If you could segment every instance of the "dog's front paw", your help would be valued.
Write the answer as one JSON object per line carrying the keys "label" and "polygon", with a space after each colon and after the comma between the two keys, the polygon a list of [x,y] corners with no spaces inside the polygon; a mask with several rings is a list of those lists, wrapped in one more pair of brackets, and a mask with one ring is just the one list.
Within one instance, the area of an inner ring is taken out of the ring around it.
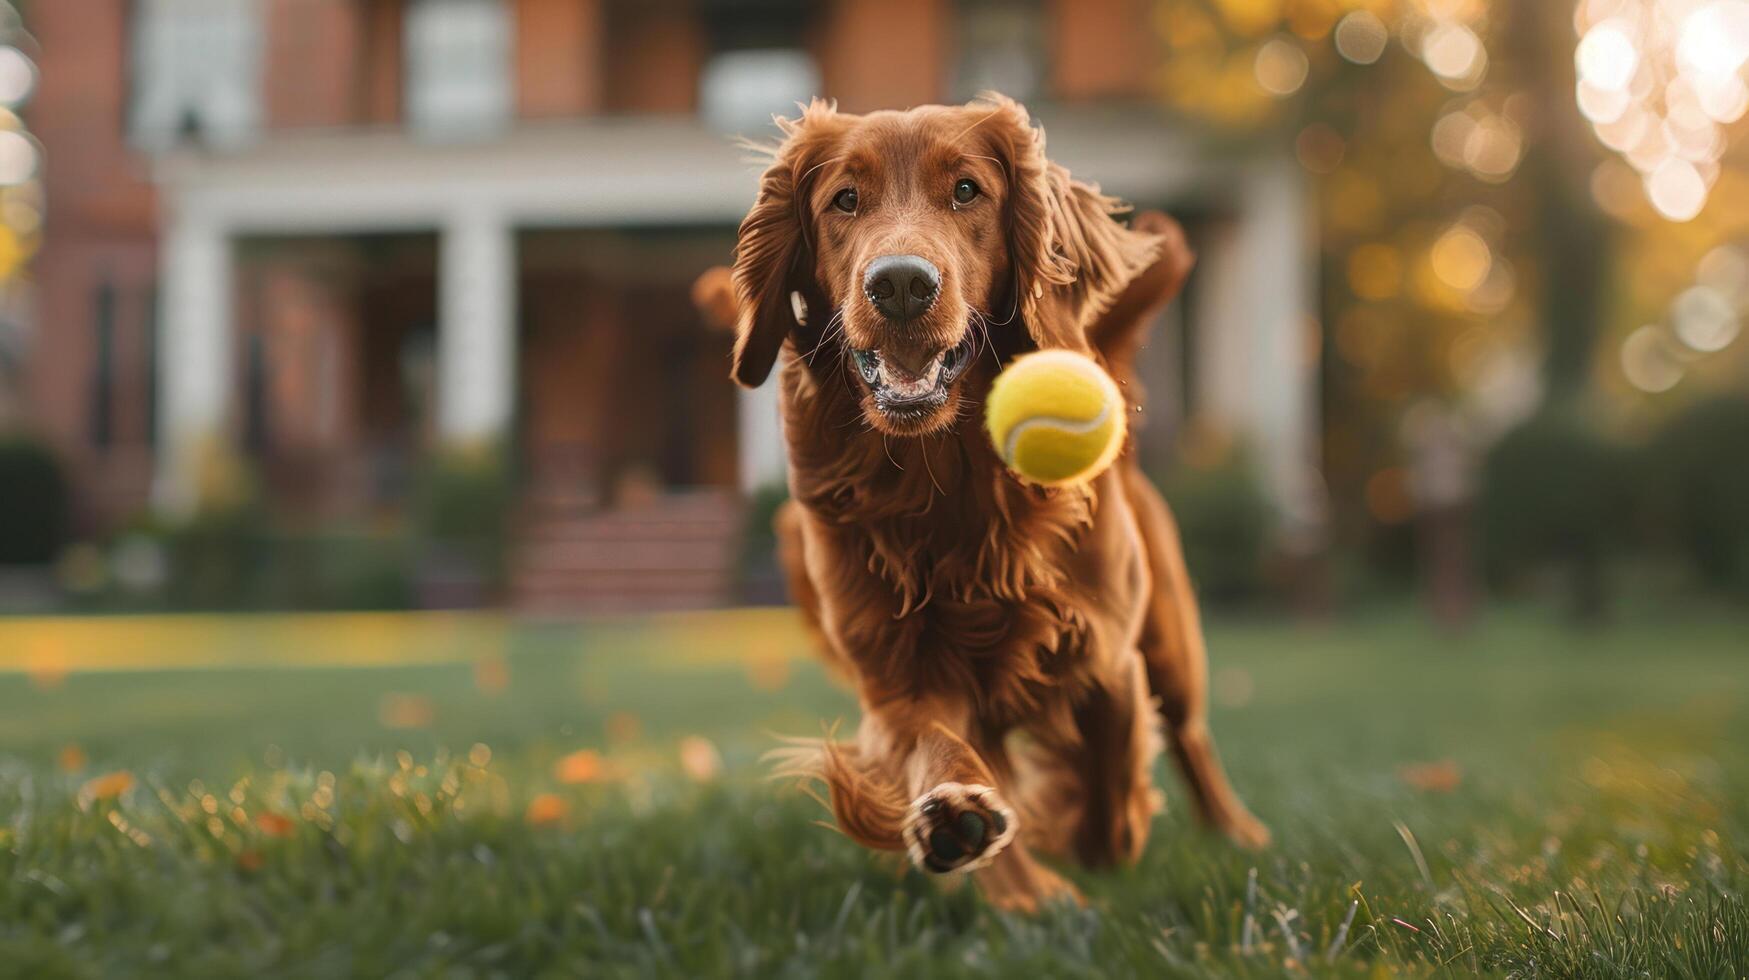
{"label": "dog's front paw", "polygon": [[938,785],[914,801],[904,823],[903,832],[910,858],[918,868],[937,874],[979,868],[989,863],[1014,837],[1017,827],[1015,814],[994,789],[983,785],[949,782]]}

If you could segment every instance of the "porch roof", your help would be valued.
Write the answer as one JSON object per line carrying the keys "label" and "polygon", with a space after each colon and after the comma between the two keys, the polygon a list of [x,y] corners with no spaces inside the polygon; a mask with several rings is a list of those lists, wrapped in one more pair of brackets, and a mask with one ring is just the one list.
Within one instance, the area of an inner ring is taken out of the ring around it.
{"label": "porch roof", "polygon": [[[735,225],[751,205],[760,165],[732,139],[689,118],[626,117],[520,124],[491,139],[441,144],[417,139],[403,129],[281,130],[241,150],[180,149],[156,158],[155,169],[167,218],[198,221],[236,233],[344,233],[436,229],[459,210],[489,215],[519,227],[662,225]],[[1119,109],[1042,111],[1053,158],[1119,196],[1161,203],[1218,181],[1230,168],[1212,165],[1198,144],[1151,112]]]}

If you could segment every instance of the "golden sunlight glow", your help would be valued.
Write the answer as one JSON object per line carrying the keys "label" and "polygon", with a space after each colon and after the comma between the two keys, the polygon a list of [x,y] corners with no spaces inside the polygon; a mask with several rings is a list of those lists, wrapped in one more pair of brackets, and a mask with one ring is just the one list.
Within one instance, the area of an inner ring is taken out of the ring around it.
{"label": "golden sunlight glow", "polygon": [[1279,22],[1284,12],[1283,0],[1216,0],[1215,5],[1229,25],[1240,34],[1254,36],[1263,32]]}
{"label": "golden sunlight glow", "polygon": [[1749,113],[1749,86],[1742,73],[1749,60],[1749,0],[1581,0],[1575,11],[1575,25],[1581,37],[1574,54],[1579,79],[1575,93],[1577,105],[1603,144],[1618,153],[1642,175],[1644,192],[1658,214],[1671,221],[1689,221],[1701,213],[1719,176],[1719,163],[1728,146],[1723,128]]}
{"label": "golden sunlight glow", "polygon": [[1367,300],[1383,300],[1396,296],[1401,286],[1402,262],[1397,250],[1388,245],[1374,243],[1361,246],[1350,254],[1347,265],[1349,284],[1356,295]]}
{"label": "golden sunlight glow", "polygon": [[1705,79],[1723,79],[1734,76],[1749,60],[1749,0],[1715,0],[1693,10],[1683,19],[1676,47],[1677,60],[1685,71]]}

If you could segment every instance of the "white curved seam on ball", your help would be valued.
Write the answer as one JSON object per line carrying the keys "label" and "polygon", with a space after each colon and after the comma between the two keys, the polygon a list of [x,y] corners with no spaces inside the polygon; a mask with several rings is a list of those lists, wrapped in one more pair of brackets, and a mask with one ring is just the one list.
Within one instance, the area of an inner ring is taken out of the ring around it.
{"label": "white curved seam on ball", "polygon": [[1102,399],[1101,409],[1098,415],[1091,419],[1083,421],[1076,421],[1054,416],[1036,416],[1023,419],[1011,428],[1004,444],[1004,458],[1011,466],[1015,461],[1020,436],[1031,429],[1048,426],[1076,435],[1090,434],[1106,423],[1112,411],[1112,401]]}

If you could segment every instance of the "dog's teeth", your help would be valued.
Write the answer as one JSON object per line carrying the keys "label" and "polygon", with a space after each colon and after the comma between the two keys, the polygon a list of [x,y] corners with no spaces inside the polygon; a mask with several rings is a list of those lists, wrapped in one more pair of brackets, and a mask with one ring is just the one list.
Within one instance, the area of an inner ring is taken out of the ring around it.
{"label": "dog's teeth", "polygon": [[883,383],[897,392],[904,394],[925,392],[934,386],[939,370],[939,361],[932,362],[921,375],[913,373],[903,366],[883,357],[880,362],[880,370]]}

